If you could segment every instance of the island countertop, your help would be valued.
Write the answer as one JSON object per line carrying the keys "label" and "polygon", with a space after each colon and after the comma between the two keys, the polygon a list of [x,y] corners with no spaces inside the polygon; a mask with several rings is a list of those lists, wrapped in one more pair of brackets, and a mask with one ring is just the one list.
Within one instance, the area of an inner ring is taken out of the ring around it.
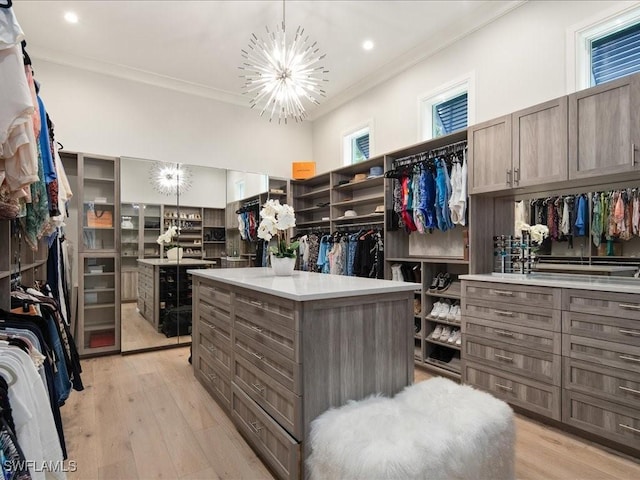
{"label": "island countertop", "polygon": [[420,290],[422,285],[415,283],[384,280],[309,272],[295,271],[292,276],[279,277],[274,275],[271,268],[250,267],[252,268],[206,269],[187,271],[192,275],[241,287],[296,301],[316,300],[367,295],[371,295]]}
{"label": "island countertop", "polygon": [[489,282],[562,288],[612,292],[640,294],[640,279],[629,277],[603,276],[597,275],[575,275],[542,273],[520,274],[512,274],[490,273],[488,274],[469,274],[460,276],[460,280],[465,280]]}

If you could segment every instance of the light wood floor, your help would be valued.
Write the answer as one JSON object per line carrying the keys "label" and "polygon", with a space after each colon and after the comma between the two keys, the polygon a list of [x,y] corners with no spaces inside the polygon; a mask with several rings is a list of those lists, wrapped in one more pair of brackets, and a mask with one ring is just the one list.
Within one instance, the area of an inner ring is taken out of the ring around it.
{"label": "light wood floor", "polygon": [[[187,361],[189,348],[180,348],[141,354],[95,358],[82,361],[84,392],[73,392],[62,409],[69,459],[77,462],[78,472],[68,474],[69,479],[267,479],[274,478],[244,441],[231,422],[194,377]],[[517,421],[517,478],[522,479],[640,479],[640,465],[607,452],[595,446],[518,416]],[[416,382],[430,377],[424,371],[416,369]]]}
{"label": "light wood floor", "polygon": [[121,304],[121,348],[123,352],[133,351],[147,348],[178,344],[191,341],[191,336],[167,337],[162,333],[156,331],[152,324],[141,315],[137,310],[137,305],[134,301]]}

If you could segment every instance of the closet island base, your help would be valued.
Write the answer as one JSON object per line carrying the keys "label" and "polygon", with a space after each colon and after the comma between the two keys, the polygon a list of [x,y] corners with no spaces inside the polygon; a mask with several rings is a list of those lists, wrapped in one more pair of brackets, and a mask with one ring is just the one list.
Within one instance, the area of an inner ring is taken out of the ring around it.
{"label": "closet island base", "polygon": [[377,393],[392,395],[413,382],[413,291],[420,288],[419,284],[303,272],[295,272],[292,277],[275,277],[269,268],[245,268],[237,269],[193,270],[193,353],[194,375],[228,414],[251,446],[279,478],[304,478],[304,459],[309,455],[308,442],[311,421],[328,409]]}

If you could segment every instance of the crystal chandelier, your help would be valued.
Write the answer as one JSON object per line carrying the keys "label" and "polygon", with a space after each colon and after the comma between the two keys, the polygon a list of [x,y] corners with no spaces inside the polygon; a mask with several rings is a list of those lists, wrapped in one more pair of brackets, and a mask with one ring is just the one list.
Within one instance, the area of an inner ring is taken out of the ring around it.
{"label": "crystal chandelier", "polygon": [[305,98],[313,104],[319,104],[318,98],[327,96],[321,85],[328,80],[323,76],[329,72],[322,66],[318,64],[325,58],[326,54],[320,54],[316,42],[310,43],[308,36],[304,37],[304,29],[298,26],[291,43],[287,44],[285,21],[285,6],[283,0],[282,15],[282,23],[273,33],[266,27],[267,36],[265,41],[252,33],[247,50],[242,49],[242,56],[246,60],[239,68],[245,72],[241,77],[245,79],[242,92],[251,96],[250,104],[251,108],[261,108],[261,117],[267,111],[271,122],[275,116],[281,122],[287,123],[287,118],[294,118],[296,122],[302,121],[307,115],[301,99]]}
{"label": "crystal chandelier", "polygon": [[178,163],[174,164],[170,163],[155,162],[150,169],[150,180],[155,189],[160,193],[168,196],[186,192],[191,185],[191,172],[186,166]]}

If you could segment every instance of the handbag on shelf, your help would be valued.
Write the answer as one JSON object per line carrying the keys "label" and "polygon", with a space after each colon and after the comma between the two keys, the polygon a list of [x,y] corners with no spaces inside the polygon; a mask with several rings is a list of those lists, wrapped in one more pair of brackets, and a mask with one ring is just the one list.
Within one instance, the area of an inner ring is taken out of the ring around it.
{"label": "handbag on shelf", "polygon": [[113,212],[110,210],[99,209],[94,205],[90,205],[90,206],[87,212],[87,226],[91,228],[109,228],[113,227]]}

